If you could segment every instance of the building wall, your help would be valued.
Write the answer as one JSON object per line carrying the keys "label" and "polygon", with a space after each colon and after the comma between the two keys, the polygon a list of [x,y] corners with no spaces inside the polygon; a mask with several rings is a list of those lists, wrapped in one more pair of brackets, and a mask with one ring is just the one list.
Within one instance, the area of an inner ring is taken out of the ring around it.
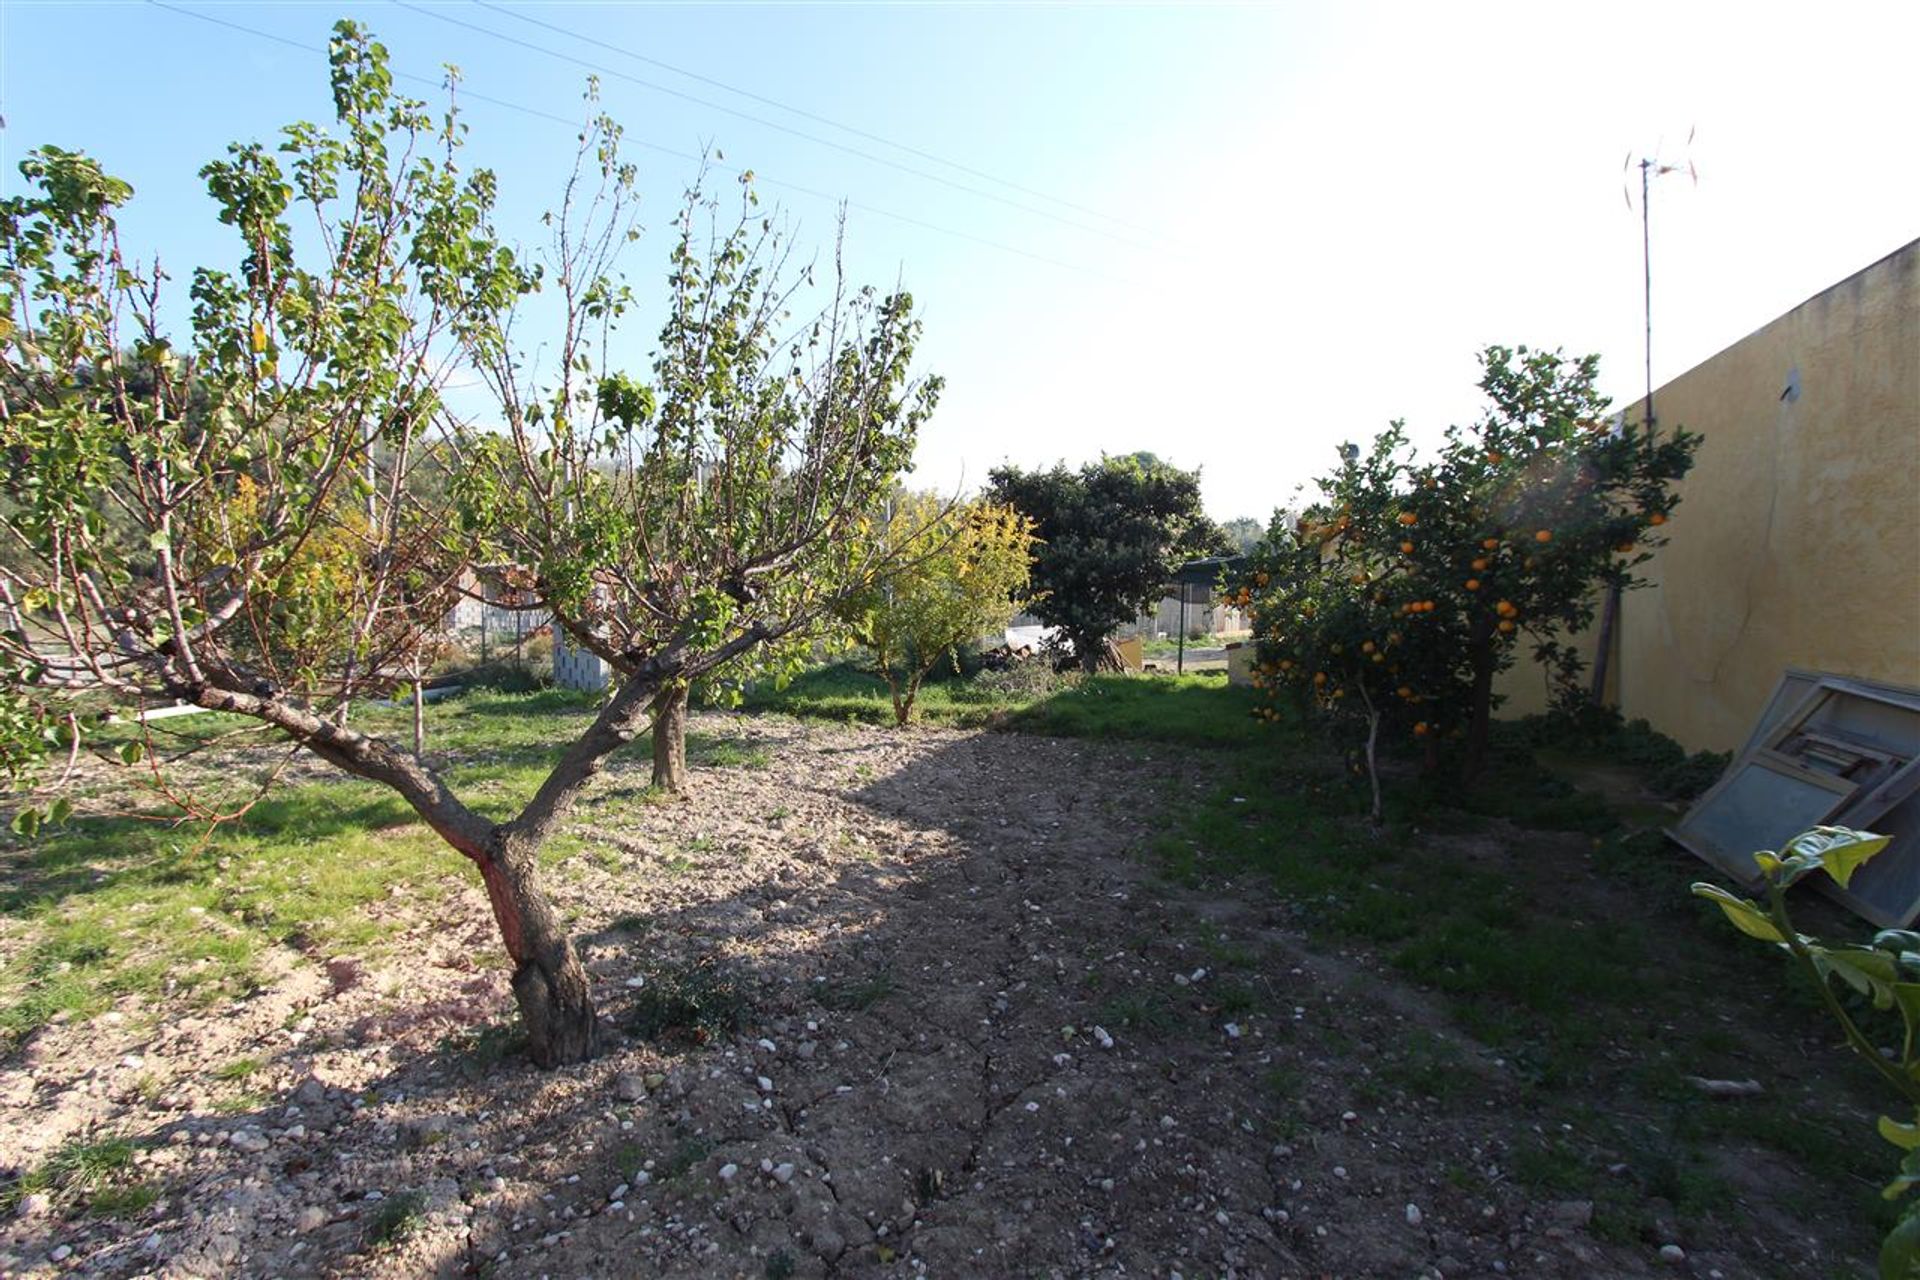
{"label": "building wall", "polygon": [[[1627,717],[1642,717],[1691,749],[1729,750],[1740,745],[1786,666],[1795,666],[1920,686],[1920,309],[1920,241],[1915,241],[1768,324],[1654,392],[1657,421],[1684,426],[1703,435],[1694,470],[1680,488],[1683,501],[1666,529],[1672,540],[1642,572],[1652,585],[1624,595],[1617,649],[1617,702]],[[1530,662],[1506,676],[1507,715],[1544,707],[1545,679]]]}

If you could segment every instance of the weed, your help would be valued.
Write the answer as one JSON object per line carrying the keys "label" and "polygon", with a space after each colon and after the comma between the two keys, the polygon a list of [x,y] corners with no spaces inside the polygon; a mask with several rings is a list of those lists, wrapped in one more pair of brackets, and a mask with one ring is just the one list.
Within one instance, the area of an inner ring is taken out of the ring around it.
{"label": "weed", "polygon": [[524,1053],[528,1042],[524,1026],[517,1020],[488,1022],[454,1031],[439,1042],[438,1051],[443,1057],[461,1062],[483,1071]]}
{"label": "weed", "polygon": [[258,1059],[250,1057],[243,1057],[216,1067],[209,1073],[214,1079],[224,1081],[237,1081],[246,1079],[259,1070],[262,1065]]}
{"label": "weed", "polygon": [[1157,991],[1147,990],[1114,997],[1098,1008],[1094,1021],[1109,1028],[1122,1028],[1146,1035],[1164,1035],[1178,1026],[1178,1016],[1166,997]]}
{"label": "weed", "polygon": [[894,992],[896,985],[889,971],[881,970],[865,978],[822,984],[817,991],[817,999],[826,1008],[841,1011],[860,1011],[870,1008]]}
{"label": "weed", "polygon": [[661,1182],[671,1182],[683,1176],[711,1155],[714,1148],[710,1141],[699,1137],[688,1137],[681,1140],[664,1160],[660,1161],[657,1167],[657,1180]]}
{"label": "weed", "polygon": [[365,1234],[366,1246],[372,1249],[386,1248],[400,1243],[417,1230],[423,1223],[426,1200],[424,1194],[418,1191],[407,1191],[384,1198],[367,1220]]}
{"label": "weed", "polygon": [[709,961],[696,964],[657,969],[645,975],[646,981],[635,997],[629,1020],[629,1028],[642,1038],[689,1047],[738,1030],[748,1015],[748,1003],[744,993],[732,978],[718,971]]}

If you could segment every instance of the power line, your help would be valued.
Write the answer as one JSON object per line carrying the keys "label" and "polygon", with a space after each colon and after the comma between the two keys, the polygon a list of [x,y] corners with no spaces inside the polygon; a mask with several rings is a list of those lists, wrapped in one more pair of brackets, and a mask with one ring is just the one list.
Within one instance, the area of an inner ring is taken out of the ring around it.
{"label": "power line", "polygon": [[1042,191],[938,154],[726,82],[540,18],[489,0],[470,0],[479,7],[692,80],[935,163],[1030,196],[1152,235],[1151,229],[1114,214]]}
{"label": "power line", "polygon": [[570,63],[597,74],[616,78],[710,109],[968,194],[987,200],[1146,252],[1165,253],[1164,249],[1051,211],[864,150],[651,81],[638,76],[473,23],[406,0],[388,0],[397,7],[542,55]]}
{"label": "power line", "polygon": [[[878,206],[839,197],[797,183],[768,177],[756,170],[751,172],[757,182],[968,242],[1070,272],[1125,283],[1110,273],[1048,256]],[[146,0],[153,7],[325,58],[328,49],[227,19],[181,7],[163,0]],[[559,124],[577,133],[583,122],[473,90],[463,80],[458,91],[459,97]],[[711,163],[705,156],[655,143],[623,133],[623,141],[652,152],[700,164],[724,174],[743,177],[749,171]],[[437,89],[446,86],[443,78],[396,70],[391,73],[398,79],[425,84]]]}

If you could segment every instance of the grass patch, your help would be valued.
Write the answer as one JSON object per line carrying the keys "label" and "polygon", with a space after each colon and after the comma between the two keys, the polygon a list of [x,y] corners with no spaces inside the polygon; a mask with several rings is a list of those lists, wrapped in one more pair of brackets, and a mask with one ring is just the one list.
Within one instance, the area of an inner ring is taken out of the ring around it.
{"label": "grass patch", "polygon": [[[0,968],[0,1053],[11,1052],[51,1021],[94,1016],[123,998],[168,999],[209,1007],[256,991],[273,948],[290,947],[315,955],[377,953],[393,926],[385,904],[397,895],[426,910],[466,880],[470,869],[396,797],[374,785],[328,779],[276,790],[238,819],[209,830],[143,818],[78,818],[30,843],[4,841],[0,915],[21,944]],[[530,796],[553,756],[592,714],[592,698],[561,689],[521,695],[477,691],[429,705],[428,750],[446,757],[450,779],[481,811],[499,817]],[[231,717],[207,715],[166,721],[169,751],[231,733],[240,724]],[[407,739],[411,724],[405,708],[367,708],[356,713],[355,726]],[[115,781],[117,804],[137,805],[143,795]],[[217,780],[221,755],[198,759],[194,768]],[[133,737],[133,726],[106,726],[102,738]]]}
{"label": "grass patch", "polygon": [[772,764],[772,753],[765,745],[738,738],[709,739],[699,735],[691,735],[688,744],[689,763],[718,768],[766,769]]}
{"label": "grass patch", "polygon": [[105,1216],[122,1216],[141,1211],[157,1198],[157,1191],[127,1178],[136,1149],[132,1141],[113,1137],[90,1142],[70,1141],[52,1152],[39,1164],[9,1182],[0,1183],[0,1212],[13,1213],[25,1196],[45,1193],[60,1212],[70,1212],[81,1208]]}
{"label": "grass patch", "polygon": [[829,982],[819,985],[816,996],[821,1005],[834,1011],[862,1011],[876,1005],[894,992],[896,984],[890,973],[883,970],[864,978]]}

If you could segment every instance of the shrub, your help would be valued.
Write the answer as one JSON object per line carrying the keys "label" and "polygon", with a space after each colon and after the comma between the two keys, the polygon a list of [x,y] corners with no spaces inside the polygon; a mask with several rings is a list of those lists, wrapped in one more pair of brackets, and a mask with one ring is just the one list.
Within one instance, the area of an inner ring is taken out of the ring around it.
{"label": "shrub", "polygon": [[1432,461],[1419,460],[1397,421],[1364,453],[1348,445],[1338,470],[1321,480],[1322,498],[1290,527],[1277,520],[1235,581],[1234,602],[1253,609],[1260,648],[1257,679],[1271,702],[1287,699],[1364,733],[1370,773],[1382,731],[1420,741],[1432,767],[1442,739],[1462,741],[1461,773],[1470,780],[1485,762],[1495,676],[1513,663],[1523,637],[1556,681],[1563,706],[1579,702],[1582,659],[1568,638],[1591,624],[1599,589],[1635,586],[1634,568],[1648,560],[1677,501],[1672,485],[1689,470],[1699,437],[1678,429],[1656,438],[1630,422],[1610,431],[1602,421],[1608,402],[1595,391],[1598,360],[1494,346],[1481,354],[1487,409],[1471,427],[1451,427]]}

